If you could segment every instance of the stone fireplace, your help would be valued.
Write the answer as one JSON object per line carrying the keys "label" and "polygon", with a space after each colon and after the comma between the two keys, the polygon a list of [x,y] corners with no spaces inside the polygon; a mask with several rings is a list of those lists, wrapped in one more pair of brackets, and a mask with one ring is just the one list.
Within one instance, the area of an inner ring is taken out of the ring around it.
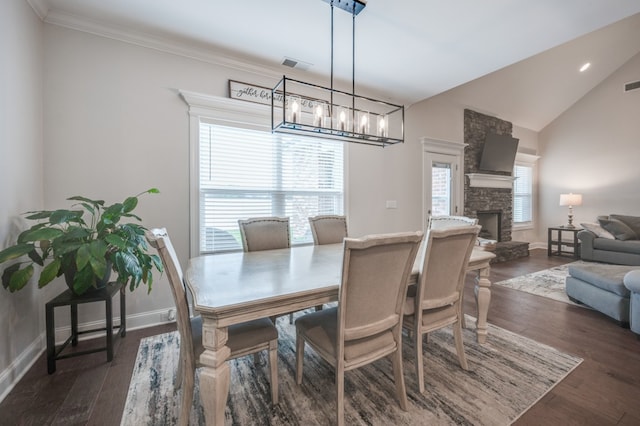
{"label": "stone fireplace", "polygon": [[[492,172],[488,179],[489,183],[485,185],[471,184],[471,176],[465,178],[464,191],[464,216],[478,218],[479,223],[482,227],[481,237],[498,241],[495,251],[496,255],[496,262],[504,261],[529,255],[527,242],[512,241],[513,207],[513,199],[512,178],[510,172]],[[479,164],[487,134],[512,135],[512,123],[470,110],[464,109],[464,143],[467,144],[464,154],[464,169],[465,175],[483,175],[479,169]],[[493,181],[502,179],[508,183],[493,185]]]}

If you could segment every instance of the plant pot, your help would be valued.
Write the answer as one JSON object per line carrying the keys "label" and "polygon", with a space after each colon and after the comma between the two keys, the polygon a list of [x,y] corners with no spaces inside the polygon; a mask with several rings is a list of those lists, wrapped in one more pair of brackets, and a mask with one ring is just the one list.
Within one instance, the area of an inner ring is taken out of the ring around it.
{"label": "plant pot", "polygon": [[110,279],[112,271],[112,262],[107,260],[107,266],[105,274],[103,278],[94,283],[94,286],[90,287],[83,293],[77,293],[74,288],[74,280],[77,270],[74,262],[64,271],[65,281],[67,285],[71,292],[77,295],[85,294],[105,288]]}

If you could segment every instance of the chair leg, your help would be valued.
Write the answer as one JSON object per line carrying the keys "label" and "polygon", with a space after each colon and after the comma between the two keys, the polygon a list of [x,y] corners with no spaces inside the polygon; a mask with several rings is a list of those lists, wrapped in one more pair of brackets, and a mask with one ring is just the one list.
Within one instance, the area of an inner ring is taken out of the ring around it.
{"label": "chair leg", "polygon": [[462,335],[462,325],[460,319],[453,327],[455,343],[460,365],[464,370],[468,370],[468,366],[464,350],[464,347]]}
{"label": "chair leg", "polygon": [[416,329],[413,331],[415,335],[414,345],[415,347],[415,353],[416,373],[418,380],[419,392],[424,394],[425,388],[424,382],[423,353],[422,340],[423,336],[420,330]]}
{"label": "chair leg", "polygon": [[292,324],[293,324],[293,313],[290,313],[289,316],[289,323]]}
{"label": "chair leg", "polygon": [[303,363],[305,343],[304,337],[298,332],[296,334],[296,382],[298,385],[302,384],[303,378]]}
{"label": "chair leg", "polygon": [[260,354],[259,352],[255,352],[253,355],[254,361],[255,366],[260,365]]}
{"label": "chair leg", "polygon": [[337,363],[335,372],[336,376],[336,401],[337,407],[336,414],[337,426],[344,426],[344,366],[339,360]]}
{"label": "chair leg", "polygon": [[321,311],[323,309],[323,305],[316,305],[315,307],[315,311]]}
{"label": "chair leg", "polygon": [[271,390],[272,404],[278,404],[278,365],[278,344],[277,340],[274,340],[269,343],[269,362],[270,376]]}
{"label": "chair leg", "polygon": [[394,379],[396,387],[396,391],[399,404],[401,408],[405,411],[407,411],[407,402],[406,389],[403,372],[402,359],[401,340],[398,345],[398,348],[392,356],[392,360],[394,375]]}
{"label": "chair leg", "polygon": [[[185,377],[184,386],[182,386],[182,398],[180,407],[179,422],[178,421],[179,426],[188,426],[191,409],[193,404],[194,386],[195,371],[191,371],[192,377],[190,381],[187,377]],[[183,375],[184,373],[188,374],[188,372],[183,371]]]}
{"label": "chair leg", "polygon": [[181,344],[180,348],[178,366],[174,382],[174,387],[177,389],[181,387],[183,382],[184,365],[185,356],[182,352],[186,349]]}

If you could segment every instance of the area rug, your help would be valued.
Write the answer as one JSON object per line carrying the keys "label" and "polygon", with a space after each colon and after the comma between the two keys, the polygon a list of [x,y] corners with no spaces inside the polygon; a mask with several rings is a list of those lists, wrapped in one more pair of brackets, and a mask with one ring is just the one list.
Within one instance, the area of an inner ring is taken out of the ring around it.
{"label": "area rug", "polygon": [[565,278],[569,275],[568,270],[569,265],[576,265],[588,263],[581,261],[574,262],[513,278],[506,280],[493,283],[494,284],[529,293],[578,306],[585,307],[585,305],[576,304],[567,297],[565,290]]}
{"label": "area rug", "polygon": [[[445,329],[430,334],[424,345],[426,393],[420,394],[417,388],[413,351],[411,341],[405,336],[403,348],[404,368],[409,408],[407,412],[402,411],[396,401],[391,363],[384,359],[345,374],[345,423],[351,425],[509,425],[581,363],[581,359],[489,324],[489,333],[486,344],[476,344],[474,330],[463,330],[469,371],[459,368],[451,330]],[[262,354],[262,362],[256,366],[251,355],[231,362],[231,378],[230,393],[225,414],[227,425],[326,425],[334,423],[335,397],[334,374],[332,368],[307,347],[305,353],[303,385],[295,385],[295,327],[288,322],[288,318],[280,318],[278,322],[279,336],[279,405],[271,406],[266,354]],[[179,350],[179,335],[175,332],[145,338],[141,341],[121,422],[122,426],[137,425],[171,425],[177,422],[180,391],[174,391],[174,381]],[[196,390],[189,424],[204,425],[204,419],[196,377]],[[474,318],[467,317],[467,324],[474,324]]]}

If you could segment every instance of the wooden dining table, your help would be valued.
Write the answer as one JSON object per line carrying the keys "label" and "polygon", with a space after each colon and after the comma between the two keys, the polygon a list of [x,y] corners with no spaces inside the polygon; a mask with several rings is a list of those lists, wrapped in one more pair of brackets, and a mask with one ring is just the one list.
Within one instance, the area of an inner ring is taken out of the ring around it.
{"label": "wooden dining table", "polygon": [[[236,252],[201,256],[190,259],[185,276],[185,281],[193,296],[193,306],[203,319],[203,345],[205,350],[199,359],[203,367],[200,377],[200,393],[207,425],[223,425],[230,381],[230,368],[227,362],[230,352],[227,346],[228,326],[250,320],[294,312],[326,303],[337,301],[342,268],[343,244],[326,245],[298,246],[293,248],[252,252]],[[477,309],[476,333],[478,342],[484,343],[487,336],[487,315],[491,296],[489,274],[491,260],[495,257],[493,253],[477,249],[472,252],[467,271],[476,271],[475,290]],[[417,283],[420,273],[424,247],[420,249],[409,283]]]}

